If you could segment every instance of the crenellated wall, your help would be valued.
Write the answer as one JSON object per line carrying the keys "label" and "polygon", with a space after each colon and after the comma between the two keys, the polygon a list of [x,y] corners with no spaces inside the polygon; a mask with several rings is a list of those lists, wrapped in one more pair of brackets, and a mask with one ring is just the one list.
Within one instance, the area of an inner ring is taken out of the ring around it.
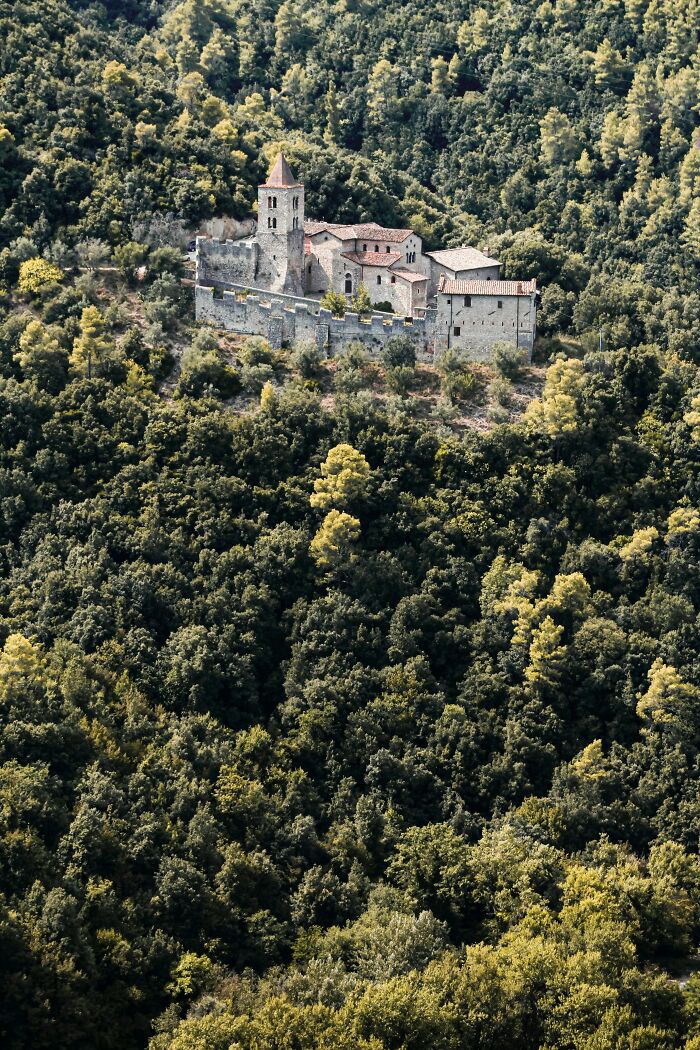
{"label": "crenellated wall", "polygon": [[216,297],[212,287],[197,286],[195,290],[196,321],[242,334],[263,336],[275,347],[300,340],[311,340],[332,355],[340,352],[353,342],[362,342],[369,351],[379,351],[390,337],[398,335],[408,336],[414,340],[418,357],[423,360],[432,360],[432,348],[434,340],[434,321],[432,316],[410,320],[375,313],[369,320],[362,320],[357,314],[348,312],[343,318],[333,318],[330,311],[319,307],[316,301],[270,295],[271,302],[263,302],[257,294],[249,294],[244,297],[233,291],[224,291],[221,299]]}
{"label": "crenellated wall", "polygon": [[197,237],[196,246],[196,279],[198,284],[210,284],[222,287],[254,283],[257,271],[259,250],[256,241],[220,241],[214,238]]}

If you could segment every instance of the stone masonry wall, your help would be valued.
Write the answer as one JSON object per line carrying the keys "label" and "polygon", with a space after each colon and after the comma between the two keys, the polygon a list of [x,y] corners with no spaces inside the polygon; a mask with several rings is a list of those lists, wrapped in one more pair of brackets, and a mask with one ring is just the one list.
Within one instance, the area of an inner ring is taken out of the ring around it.
{"label": "stone masonry wall", "polygon": [[197,237],[196,246],[197,269],[196,278],[198,283],[224,287],[243,284],[254,284],[256,276],[258,251],[257,243],[251,241],[221,241],[204,237]]}
{"label": "stone masonry wall", "polygon": [[464,351],[470,359],[489,361],[494,343],[504,341],[518,345],[531,356],[536,332],[536,307],[534,296],[471,295],[471,306],[464,306],[465,296],[439,294],[435,323],[435,351],[442,351],[448,346]]}
{"label": "stone masonry wall", "polygon": [[367,321],[361,320],[357,314],[347,312],[344,318],[333,318],[330,311],[320,308],[316,302],[272,295],[270,303],[262,302],[259,296],[252,294],[242,297],[231,291],[224,291],[222,299],[215,297],[213,288],[197,286],[195,290],[196,318],[198,322],[246,335],[259,335],[268,339],[274,347],[300,340],[311,340],[331,354],[342,352],[350,342],[361,341],[370,352],[378,352],[391,336],[406,335],[415,341],[417,355],[421,360],[432,361],[433,329],[432,318],[415,318],[411,324],[403,318],[375,314]]}

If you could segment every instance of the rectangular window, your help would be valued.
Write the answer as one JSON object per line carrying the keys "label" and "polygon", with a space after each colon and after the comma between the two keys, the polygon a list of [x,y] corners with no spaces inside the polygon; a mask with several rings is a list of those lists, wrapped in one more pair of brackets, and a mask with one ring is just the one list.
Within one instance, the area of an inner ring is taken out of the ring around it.
{"label": "rectangular window", "polygon": [[454,326],[454,335],[456,336],[460,336],[461,332],[461,327],[459,326]]}
{"label": "rectangular window", "polygon": [[397,277],[393,276],[391,278],[391,283],[394,284],[396,283],[396,278]]}
{"label": "rectangular window", "polygon": [[376,281],[376,282],[379,286],[381,283],[381,277],[382,276],[378,275]]}
{"label": "rectangular window", "polygon": [[365,243],[362,248],[363,252],[366,252],[367,250],[367,244]]}
{"label": "rectangular window", "polygon": [[471,296],[469,295],[465,295],[464,298],[464,306],[467,307],[471,307],[472,303],[471,302]]}
{"label": "rectangular window", "polygon": [[497,303],[497,307],[498,309],[502,309],[502,305],[503,305],[501,300],[498,300]]}

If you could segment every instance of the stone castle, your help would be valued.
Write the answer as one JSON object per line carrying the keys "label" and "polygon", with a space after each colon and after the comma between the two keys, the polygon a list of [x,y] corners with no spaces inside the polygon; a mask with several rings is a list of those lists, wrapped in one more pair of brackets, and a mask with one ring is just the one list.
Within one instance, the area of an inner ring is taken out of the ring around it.
{"label": "stone castle", "polygon": [[[258,226],[254,236],[233,242],[197,237],[196,320],[246,334],[263,334],[275,345],[309,337],[332,353],[354,340],[376,349],[398,331],[412,338],[421,357],[455,347],[474,360],[488,360],[494,342],[509,341],[531,354],[536,332],[537,289],[535,281],[506,281],[500,279],[500,263],[483,251],[468,246],[423,253],[422,239],[414,230],[385,228],[375,223],[343,224],[305,219],[304,186],[295,178],[284,155],[280,153],[265,183],[258,188]],[[329,289],[345,296],[349,304],[363,285],[381,311],[393,310],[394,316],[376,312],[366,320],[348,310],[343,318],[333,318],[318,302]]]}

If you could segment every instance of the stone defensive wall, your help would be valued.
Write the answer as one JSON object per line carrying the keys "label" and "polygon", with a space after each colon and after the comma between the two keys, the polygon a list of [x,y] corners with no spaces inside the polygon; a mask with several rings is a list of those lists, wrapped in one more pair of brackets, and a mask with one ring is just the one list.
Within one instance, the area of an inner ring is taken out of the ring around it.
{"label": "stone defensive wall", "polygon": [[241,334],[264,336],[274,349],[301,340],[311,340],[328,355],[340,352],[353,342],[362,342],[370,352],[378,352],[391,336],[407,336],[414,340],[418,358],[427,361],[433,360],[434,318],[430,312],[427,317],[410,319],[377,313],[366,319],[348,311],[343,318],[335,318],[315,300],[243,288],[223,291],[221,298],[217,296],[213,287],[197,285],[195,289],[196,321]]}
{"label": "stone defensive wall", "polygon": [[198,236],[196,240],[196,283],[211,284],[230,288],[239,285],[253,282],[257,267],[258,245],[253,240],[223,241],[213,238]]}

